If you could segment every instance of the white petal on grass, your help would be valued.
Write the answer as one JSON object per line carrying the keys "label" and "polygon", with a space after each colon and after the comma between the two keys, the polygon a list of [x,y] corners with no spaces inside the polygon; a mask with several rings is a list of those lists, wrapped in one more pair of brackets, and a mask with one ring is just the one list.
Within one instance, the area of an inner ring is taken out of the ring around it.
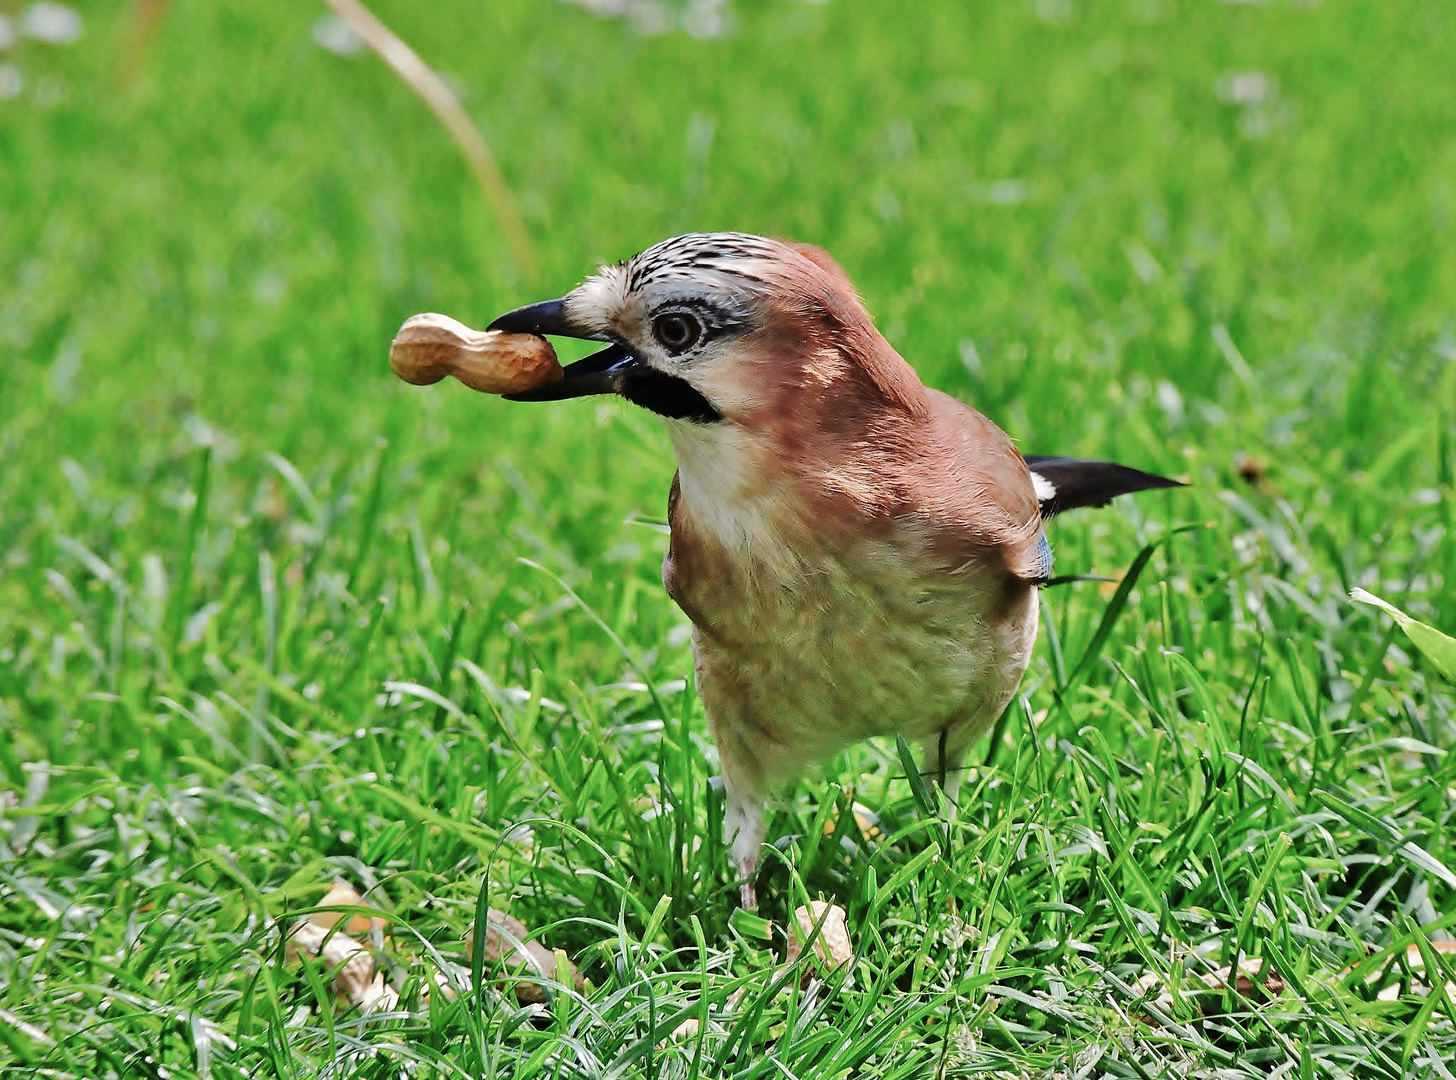
{"label": "white petal on grass", "polygon": [[25,80],[19,68],[11,63],[0,64],[0,100],[9,100],[17,97],[23,92]]}
{"label": "white petal on grass", "polygon": [[602,18],[624,18],[635,32],[643,36],[658,36],[679,27],[690,36],[701,39],[721,38],[732,32],[736,24],[730,8],[730,0],[688,0],[684,5],[674,5],[661,0],[560,0],[565,3],[582,8]]}
{"label": "white petal on grass", "polygon": [[[1406,965],[1413,974],[1426,976],[1425,956],[1419,945],[1411,944],[1406,947]],[[1449,956],[1456,954],[1456,942],[1429,938],[1426,944],[1434,953]],[[1377,1001],[1396,1001],[1401,997],[1402,983],[1398,980],[1383,987],[1377,994]],[[1412,978],[1409,984],[1410,993],[1414,996],[1426,997],[1431,991],[1432,979]],[[1374,985],[1384,974],[1400,976],[1400,969],[1389,969],[1383,964],[1364,978],[1367,985]],[[1456,983],[1447,981],[1444,988],[1448,997],[1456,998]],[[1341,973],[1342,977],[1349,974],[1352,969],[1347,967]]]}
{"label": "white petal on grass", "polygon": [[971,184],[966,193],[974,200],[995,205],[1014,205],[1026,201],[1032,194],[1031,185],[1024,181],[1008,178],[985,184]]}
{"label": "white petal on grass", "polygon": [[311,36],[316,45],[333,54],[346,57],[352,57],[360,54],[366,49],[367,45],[363,38],[346,22],[335,14],[323,15],[315,21],[311,29]]}
{"label": "white petal on grass", "polygon": [[0,51],[16,45],[18,35],[13,22],[8,16],[0,14]]}
{"label": "white petal on grass", "polygon": [[879,826],[879,819],[877,814],[870,808],[859,802],[853,802],[852,807],[852,813],[859,830],[866,841],[874,841],[882,835],[882,831]]}
{"label": "white petal on grass", "polygon": [[84,25],[81,15],[74,9],[66,5],[52,2],[37,2],[28,6],[21,17],[21,34],[36,40],[57,45],[73,43],[82,36]]}
{"label": "white petal on grass", "polygon": [[674,22],[673,11],[661,0],[561,0],[583,8],[602,18],[626,18],[634,30],[645,36],[654,36],[671,30]]}
{"label": "white petal on grass", "polygon": [[656,36],[669,32],[674,26],[674,11],[659,0],[629,0],[626,13],[628,20],[634,31],[643,36]]}
{"label": "white petal on grass", "polygon": [[732,14],[727,9],[727,0],[691,0],[681,18],[683,29],[690,36],[701,39],[712,39],[722,37],[731,32],[733,28]]}
{"label": "white petal on grass", "polygon": [[1159,405],[1165,413],[1170,423],[1175,424],[1181,423],[1184,415],[1184,405],[1182,395],[1174,384],[1167,380],[1159,380],[1155,390],[1156,398]]}
{"label": "white petal on grass", "polygon": [[963,339],[958,346],[959,354],[963,364],[969,374],[977,380],[983,379],[983,362],[976,344],[971,339]]}
{"label": "white petal on grass", "polygon": [[603,18],[618,17],[626,15],[629,7],[628,0],[562,0],[562,2],[581,7]]}
{"label": "white petal on grass", "polygon": [[1049,24],[1057,24],[1069,21],[1075,12],[1071,0],[1035,0],[1033,7],[1038,19]]}
{"label": "white petal on grass", "polygon": [[57,350],[56,356],[47,373],[47,380],[53,395],[60,401],[67,401],[73,396],[76,379],[82,368],[83,352],[82,345],[78,338],[71,336],[63,340]]}
{"label": "white petal on grass", "polygon": [[1245,105],[1257,105],[1273,99],[1278,93],[1277,81],[1270,75],[1258,71],[1227,72],[1219,77],[1215,84],[1215,90],[1220,100],[1230,104]]}

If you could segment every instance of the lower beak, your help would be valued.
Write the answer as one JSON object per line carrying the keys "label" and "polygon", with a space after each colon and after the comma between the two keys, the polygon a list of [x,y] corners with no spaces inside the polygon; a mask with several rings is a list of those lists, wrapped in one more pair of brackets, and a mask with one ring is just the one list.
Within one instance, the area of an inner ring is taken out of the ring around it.
{"label": "lower beak", "polygon": [[[642,366],[619,342],[565,367],[562,380],[525,391],[503,395],[509,401],[548,401],[595,395],[620,393],[628,373]],[[564,301],[559,299],[525,306],[506,313],[490,324],[489,330],[602,341],[609,340],[603,334],[585,330],[572,322],[566,314]]]}

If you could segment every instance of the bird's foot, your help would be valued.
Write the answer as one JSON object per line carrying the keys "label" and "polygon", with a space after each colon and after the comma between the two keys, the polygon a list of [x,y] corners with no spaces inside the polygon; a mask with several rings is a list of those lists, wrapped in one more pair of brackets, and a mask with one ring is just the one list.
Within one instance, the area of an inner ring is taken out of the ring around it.
{"label": "bird's foot", "polygon": [[741,891],[741,902],[744,910],[757,911],[757,899],[754,881],[757,870],[760,849],[765,833],[765,820],[761,802],[748,803],[731,799],[725,814],[725,834],[730,841],[732,862],[738,872]]}

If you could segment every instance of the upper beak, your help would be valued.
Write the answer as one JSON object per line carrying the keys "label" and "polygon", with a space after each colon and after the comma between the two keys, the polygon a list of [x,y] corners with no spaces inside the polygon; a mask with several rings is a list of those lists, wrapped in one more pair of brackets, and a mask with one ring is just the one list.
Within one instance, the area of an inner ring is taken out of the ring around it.
{"label": "upper beak", "polygon": [[[592,395],[620,393],[627,374],[641,365],[621,343],[613,343],[606,348],[565,367],[562,380],[525,391],[503,395],[506,399],[518,401],[552,401]],[[568,337],[584,340],[611,341],[606,335],[584,329],[571,322],[566,312],[564,299],[556,299],[518,308],[504,314],[491,323],[488,329],[506,332]]]}

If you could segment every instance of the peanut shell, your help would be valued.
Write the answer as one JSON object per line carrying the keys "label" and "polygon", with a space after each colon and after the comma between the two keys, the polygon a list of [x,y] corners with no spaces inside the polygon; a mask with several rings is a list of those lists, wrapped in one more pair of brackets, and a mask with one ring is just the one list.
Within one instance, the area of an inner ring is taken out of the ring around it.
{"label": "peanut shell", "polygon": [[415,385],[430,385],[449,375],[475,390],[493,394],[520,392],[560,380],[564,375],[553,348],[543,337],[527,334],[510,334],[498,331],[476,331],[447,316],[435,313],[415,314],[402,325],[390,348],[390,365],[401,379]]}
{"label": "peanut shell", "polygon": [[805,943],[813,934],[816,924],[820,924],[819,933],[813,944],[814,956],[826,970],[831,970],[852,959],[853,950],[847,930],[845,910],[839,906],[816,900],[795,910],[787,948],[786,963],[791,964],[801,955]]}

